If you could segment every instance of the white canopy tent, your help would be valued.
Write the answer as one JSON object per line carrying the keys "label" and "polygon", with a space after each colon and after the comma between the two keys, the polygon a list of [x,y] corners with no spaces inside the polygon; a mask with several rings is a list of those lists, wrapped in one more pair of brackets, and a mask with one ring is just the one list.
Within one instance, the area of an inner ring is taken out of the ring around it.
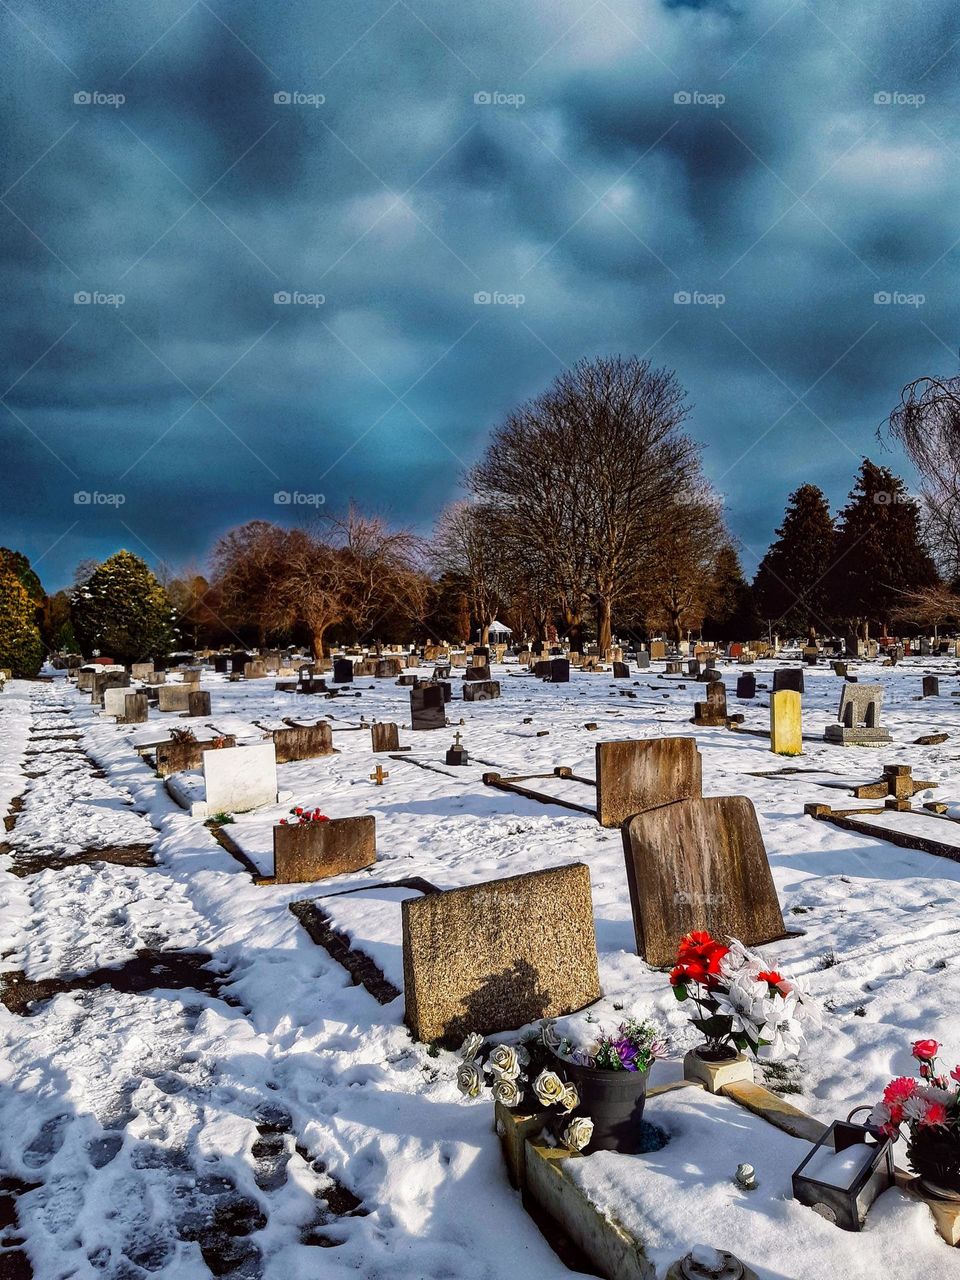
{"label": "white canopy tent", "polygon": [[488,631],[490,635],[511,635],[513,630],[497,620],[494,620],[489,626]]}

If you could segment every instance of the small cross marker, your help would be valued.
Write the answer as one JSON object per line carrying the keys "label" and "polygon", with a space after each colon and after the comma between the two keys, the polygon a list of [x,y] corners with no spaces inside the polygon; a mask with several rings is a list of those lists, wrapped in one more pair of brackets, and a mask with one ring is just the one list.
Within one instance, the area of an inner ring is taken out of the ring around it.
{"label": "small cross marker", "polygon": [[458,730],[454,736],[454,742],[456,747],[460,746],[462,738],[462,734]]}
{"label": "small cross marker", "polygon": [[376,785],[382,785],[383,783],[390,775],[388,771],[384,771],[382,765],[377,764],[376,768],[369,776],[371,780],[375,781]]}

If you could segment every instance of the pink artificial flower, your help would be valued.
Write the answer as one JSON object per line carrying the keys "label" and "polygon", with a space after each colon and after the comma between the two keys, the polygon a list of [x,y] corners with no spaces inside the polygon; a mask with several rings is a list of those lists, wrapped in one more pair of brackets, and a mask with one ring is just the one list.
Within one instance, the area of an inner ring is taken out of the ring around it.
{"label": "pink artificial flower", "polygon": [[950,1077],[956,1082],[960,1083],[960,1064],[950,1072]]}
{"label": "pink artificial flower", "polygon": [[947,1121],[947,1114],[946,1109],[942,1103],[936,1102],[927,1103],[926,1109],[919,1123],[923,1126],[937,1127],[938,1126],[945,1126]]}
{"label": "pink artificial flower", "polygon": [[916,1092],[917,1082],[911,1077],[900,1077],[890,1082],[884,1091],[883,1100],[892,1108],[902,1104]]}
{"label": "pink artificial flower", "polygon": [[940,1047],[940,1043],[933,1039],[923,1039],[913,1043],[911,1051],[914,1057],[921,1061],[930,1061],[935,1058]]}

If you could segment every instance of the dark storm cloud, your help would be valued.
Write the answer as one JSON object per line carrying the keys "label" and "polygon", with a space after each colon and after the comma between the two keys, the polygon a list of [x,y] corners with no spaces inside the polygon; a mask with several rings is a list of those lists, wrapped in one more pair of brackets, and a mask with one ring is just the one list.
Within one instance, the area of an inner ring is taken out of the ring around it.
{"label": "dark storm cloud", "polygon": [[[952,0],[846,5],[829,0],[524,2],[454,5],[437,0],[222,5],[222,0],[35,4],[14,0],[2,14],[5,118],[0,245],[5,280],[2,542],[24,548],[51,587],[67,581],[77,561],[127,545],[154,560],[199,561],[222,529],[254,516],[291,520],[301,513],[273,502],[278,490],[322,494],[330,511],[353,499],[425,530],[501,415],[579,358],[612,351],[643,353],[677,369],[696,406],[691,421],[752,571],[792,489],[809,478],[841,502],[861,454],[878,451],[875,430],[910,376],[956,369],[958,132],[951,108],[960,53],[960,20]],[[76,92],[124,95],[123,105],[74,102]],[[322,305],[273,302],[276,294],[324,295]],[[82,292],[124,296],[121,304],[73,302]],[[523,295],[523,303],[474,303],[475,294]]]}

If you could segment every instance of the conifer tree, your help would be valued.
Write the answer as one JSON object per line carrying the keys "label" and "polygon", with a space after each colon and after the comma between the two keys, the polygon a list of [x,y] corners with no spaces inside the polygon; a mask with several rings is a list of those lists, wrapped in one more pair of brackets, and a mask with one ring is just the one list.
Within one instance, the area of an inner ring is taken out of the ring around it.
{"label": "conifer tree", "polygon": [[175,640],[171,619],[171,607],[166,592],[143,560],[128,551],[122,550],[99,565],[75,591],[71,604],[72,619],[77,638],[84,653],[89,656],[94,649],[123,663],[151,660],[163,656],[171,650]]}
{"label": "conifer tree", "polygon": [[753,584],[756,601],[762,617],[773,627],[800,635],[827,629],[830,609],[829,569],[834,557],[835,532],[826,497],[814,484],[804,484],[789,497],[781,527],[776,530],[777,537],[761,561]]}

